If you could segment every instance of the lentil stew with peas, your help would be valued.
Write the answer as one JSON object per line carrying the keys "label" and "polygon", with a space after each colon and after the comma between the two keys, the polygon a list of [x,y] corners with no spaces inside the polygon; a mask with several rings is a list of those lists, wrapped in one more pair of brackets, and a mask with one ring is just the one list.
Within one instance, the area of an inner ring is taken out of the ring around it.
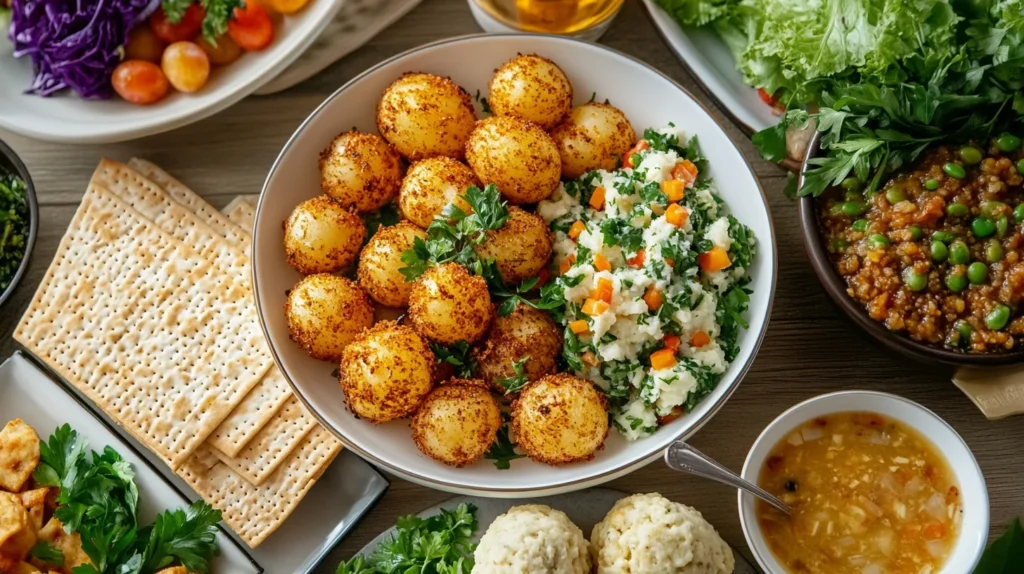
{"label": "lentil stew with peas", "polygon": [[1024,284],[1024,153],[1019,136],[1005,134],[991,141],[987,149],[972,144],[960,147],[938,146],[926,152],[916,165],[889,180],[877,193],[862,193],[862,183],[853,176],[815,200],[818,219],[834,267],[846,283],[848,295],[864,305],[870,317],[895,332],[904,333],[913,340],[973,354],[1004,352],[1015,349],[1024,333],[1024,318],[1020,315]]}

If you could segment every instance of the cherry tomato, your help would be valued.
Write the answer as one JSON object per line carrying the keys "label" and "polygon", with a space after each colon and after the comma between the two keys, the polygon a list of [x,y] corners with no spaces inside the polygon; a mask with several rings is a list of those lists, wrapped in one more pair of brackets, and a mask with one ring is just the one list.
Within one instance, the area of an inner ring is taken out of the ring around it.
{"label": "cherry tomato", "polygon": [[149,20],[150,25],[157,36],[164,41],[168,43],[190,40],[196,36],[199,32],[206,14],[204,8],[198,3],[192,3],[185,11],[180,21],[176,24],[170,22],[162,7],[158,7]]}
{"label": "cherry tomato", "polygon": [[228,23],[228,34],[242,49],[249,51],[258,51],[267,47],[272,43],[274,34],[273,25],[268,14],[262,7],[255,3],[247,3],[244,8],[235,8],[232,19]]}
{"label": "cherry tomato", "polygon": [[173,43],[165,49],[162,58],[162,69],[168,80],[178,91],[189,93],[194,92],[202,88],[207,82],[210,71],[210,61],[206,53],[198,46],[192,42],[182,41]]}
{"label": "cherry tomato", "polygon": [[204,38],[200,35],[195,39],[195,43],[207,54],[211,64],[216,65],[226,65],[231,63],[238,59],[242,53],[242,49],[228,35],[224,35],[216,39],[216,45],[212,45]]}
{"label": "cherry tomato", "polygon": [[117,66],[112,75],[111,80],[114,90],[125,100],[138,105],[145,105],[154,103],[165,97],[169,89],[168,81],[160,67],[151,62],[142,60],[126,60]]}
{"label": "cherry tomato", "polygon": [[265,0],[267,7],[276,12],[283,14],[292,14],[297,12],[306,6],[309,0]]}
{"label": "cherry tomato", "polygon": [[761,100],[766,104],[770,106],[774,106],[776,102],[774,96],[770,94],[763,88],[758,88],[758,95]]}
{"label": "cherry tomato", "polygon": [[138,25],[129,32],[127,44],[125,48],[126,60],[142,60],[159,64],[166,43],[157,36],[149,26],[145,25]]}

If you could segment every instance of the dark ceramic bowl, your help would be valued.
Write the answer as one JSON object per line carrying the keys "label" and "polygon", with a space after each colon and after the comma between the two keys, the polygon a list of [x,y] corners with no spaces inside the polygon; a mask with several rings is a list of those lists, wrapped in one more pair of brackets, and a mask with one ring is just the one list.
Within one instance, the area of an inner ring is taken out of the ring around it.
{"label": "dark ceramic bowl", "polygon": [[19,177],[24,181],[26,189],[26,197],[29,207],[29,227],[27,241],[23,258],[7,288],[0,293],[0,307],[13,294],[28,267],[37,234],[39,222],[38,203],[33,183],[26,167],[17,155],[10,147],[0,140],[0,171],[11,173]]}
{"label": "dark ceramic bowl", "polygon": [[[844,313],[873,338],[887,348],[919,361],[929,363],[940,363],[958,366],[993,366],[1024,362],[1024,350],[1000,353],[974,354],[962,353],[915,341],[903,334],[892,332],[881,323],[871,318],[861,303],[854,300],[847,294],[847,285],[835,269],[825,246],[826,242],[821,233],[814,204],[815,200],[811,197],[801,197],[798,202],[799,214],[806,250],[813,269],[831,299]],[[807,167],[807,161],[820,153],[820,131],[811,139],[802,166]],[[803,184],[802,168],[798,180],[799,187]]]}

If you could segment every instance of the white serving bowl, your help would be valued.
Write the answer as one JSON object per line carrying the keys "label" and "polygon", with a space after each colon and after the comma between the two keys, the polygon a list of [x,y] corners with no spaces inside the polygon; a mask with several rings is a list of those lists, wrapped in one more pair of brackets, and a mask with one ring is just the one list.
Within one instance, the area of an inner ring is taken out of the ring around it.
{"label": "white serving bowl", "polygon": [[[775,446],[796,428],[814,418],[841,412],[872,412],[889,417],[913,428],[930,440],[946,459],[957,480],[961,492],[963,513],[959,537],[949,558],[943,568],[933,574],[967,574],[973,570],[985,549],[989,530],[990,511],[986,483],[979,466],[969,447],[952,427],[932,411],[910,400],[888,393],[852,390],[826,394],[805,401],[787,410],[767,426],[750,449],[742,470],[742,478],[756,484],[766,459]],[[756,517],[754,497],[739,491],[738,502],[741,525],[748,544],[760,566],[770,574],[788,574],[787,570],[777,561],[765,541]]]}
{"label": "white serving bowl", "polygon": [[[665,76],[638,61],[601,46],[554,36],[514,34],[472,36],[441,41],[401,54],[359,75],[328,98],[295,132],[272,167],[260,196],[252,251],[254,288],[261,321],[277,362],[297,394],[322,423],[359,455],[409,480],[451,492],[508,497],[549,494],[585,488],[621,476],[659,457],[662,450],[673,440],[691,435],[712,417],[734,391],[753,360],[767,326],[776,277],[776,257],[773,231],[764,195],[745,160],[718,123],[697,100]],[[645,126],[660,127],[672,121],[700,139],[719,190],[735,215],[753,229],[760,247],[750,273],[753,278],[748,330],[740,336],[741,351],[715,391],[690,413],[665,426],[653,436],[630,444],[613,431],[605,446],[593,461],[554,468],[522,459],[513,461],[511,470],[497,470],[487,459],[459,470],[434,461],[417,451],[406,421],[375,425],[355,418],[346,408],[344,397],[332,372],[338,365],[312,360],[290,340],[283,310],[287,292],[301,277],[285,263],[282,242],[282,223],[297,204],[320,193],[318,154],[338,133],[352,129],[376,133],[375,106],[384,89],[404,72],[421,71],[450,77],[473,95],[479,89],[484,97],[493,71],[518,53],[536,53],[554,59],[565,71],[574,86],[577,104],[588,101],[592,94],[622,108],[640,134]]]}
{"label": "white serving bowl", "polygon": [[253,92],[280,73],[292,63],[312,44],[342,6],[345,0],[310,0],[309,4],[297,13],[280,18],[274,16],[274,41],[267,49],[257,52],[247,52],[229,66],[214,67],[208,83],[196,93],[186,94],[172,90],[162,101],[146,106],[134,105],[115,96],[107,100],[85,100],[68,91],[46,98],[24,92],[32,83],[32,66],[29,57],[13,59],[6,37],[0,38],[0,45],[7,45],[0,53],[0,127],[38,140],[77,144],[112,143],[164,132],[201,120],[230,106]]}

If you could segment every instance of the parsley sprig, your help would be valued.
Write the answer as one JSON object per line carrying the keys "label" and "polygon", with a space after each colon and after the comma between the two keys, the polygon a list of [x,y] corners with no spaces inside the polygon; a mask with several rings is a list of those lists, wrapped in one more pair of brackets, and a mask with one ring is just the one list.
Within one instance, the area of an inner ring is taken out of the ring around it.
{"label": "parsley sprig", "polygon": [[228,22],[232,17],[234,9],[244,7],[244,0],[161,0],[161,6],[168,20],[173,24],[180,23],[188,7],[197,1],[204,9],[205,15],[202,25],[202,34],[204,39],[212,45],[216,47],[218,37],[223,36],[227,31]]}
{"label": "parsley sprig", "polygon": [[525,371],[525,365],[532,358],[527,355],[516,361],[512,361],[514,375],[510,377],[503,377],[496,382],[504,389],[506,394],[517,393],[529,383],[528,377]]}
{"label": "parsley sprig", "polygon": [[[514,449],[519,445],[511,440],[507,419],[498,432],[496,440],[484,455],[486,459],[491,460],[497,469],[502,470],[506,470],[510,468],[511,461],[526,456],[519,453]],[[503,413],[503,418],[508,419],[507,413]]]}
{"label": "parsley sprig", "polygon": [[460,340],[448,346],[445,346],[439,343],[431,342],[430,346],[438,363],[447,363],[456,367],[455,373],[458,378],[471,378],[477,366],[472,354],[472,350],[468,342],[464,340]]}

